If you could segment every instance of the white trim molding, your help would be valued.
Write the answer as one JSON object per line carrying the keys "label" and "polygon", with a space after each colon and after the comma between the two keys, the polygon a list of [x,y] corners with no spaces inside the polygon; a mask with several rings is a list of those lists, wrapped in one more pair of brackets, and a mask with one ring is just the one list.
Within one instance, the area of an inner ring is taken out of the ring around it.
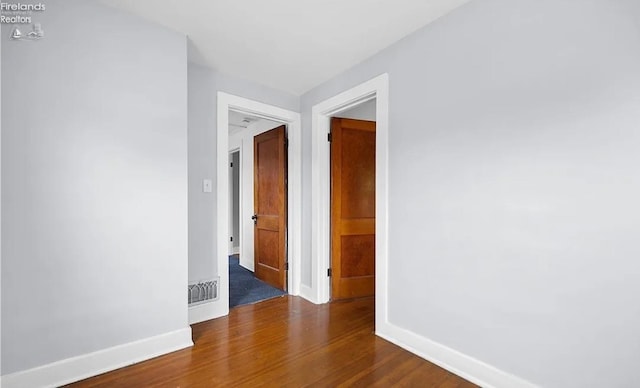
{"label": "white trim molding", "polygon": [[407,330],[386,322],[381,326],[376,325],[376,335],[381,337],[429,361],[473,383],[485,388],[537,388],[535,384],[503,371],[474,358]]}
{"label": "white trim molding", "polygon": [[228,314],[228,300],[227,302],[227,306],[225,311],[225,304],[218,300],[210,302],[200,303],[196,305],[189,306],[188,311],[188,321],[190,325],[213,319],[218,318],[224,316]]}
{"label": "white trim molding", "polygon": [[312,288],[306,285],[302,284],[301,283],[299,296],[305,299],[314,303],[318,304],[316,301],[316,297]]}
{"label": "white trim molding", "polygon": [[191,328],[187,327],[183,329],[145,339],[74,357],[24,371],[2,376],[2,383],[4,388],[42,387],[54,387],[61,386],[150,359],[172,352],[193,346]]}
{"label": "white trim molding", "polygon": [[217,235],[216,242],[225,242],[216,244],[215,250],[218,261],[218,275],[220,279],[220,299],[215,303],[222,306],[215,309],[223,315],[228,315],[229,305],[228,246],[226,242],[228,238],[229,216],[229,185],[228,168],[229,136],[228,131],[229,125],[228,110],[236,111],[286,124],[288,128],[288,232],[287,237],[289,270],[288,283],[288,293],[297,296],[300,292],[301,270],[302,226],[302,185],[301,166],[302,162],[301,123],[300,113],[291,111],[245,98],[218,91],[217,98],[217,155],[216,159],[217,183],[217,201],[215,214]]}
{"label": "white trim molding", "polygon": [[389,76],[385,73],[322,102],[312,107],[312,269],[313,286],[310,291],[312,297],[308,299],[315,303],[327,303],[330,299],[330,279],[326,274],[330,265],[330,146],[326,139],[330,129],[330,118],[341,112],[375,98],[376,102],[376,262],[376,325],[387,318],[387,300],[388,224],[388,147]]}

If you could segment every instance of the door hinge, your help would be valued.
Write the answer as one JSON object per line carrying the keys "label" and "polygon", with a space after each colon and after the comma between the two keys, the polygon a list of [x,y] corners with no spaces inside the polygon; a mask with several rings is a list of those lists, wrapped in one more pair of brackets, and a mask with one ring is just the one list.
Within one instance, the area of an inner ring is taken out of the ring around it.
{"label": "door hinge", "polygon": [[284,266],[284,269],[288,271],[289,269],[289,264],[287,261]]}
{"label": "door hinge", "polygon": [[285,148],[288,148],[289,142],[288,143],[288,138],[285,138],[284,140],[284,144]]}
{"label": "door hinge", "polygon": [[231,242],[233,242],[233,236],[231,236],[230,239]]}
{"label": "door hinge", "polygon": [[230,162],[230,166],[232,169],[233,165],[233,162]]}
{"label": "door hinge", "polygon": [[332,140],[332,133],[328,133],[327,136],[328,142],[331,142]]}
{"label": "door hinge", "polygon": [[330,277],[332,276],[332,270],[333,269],[329,268],[327,270],[327,276]]}

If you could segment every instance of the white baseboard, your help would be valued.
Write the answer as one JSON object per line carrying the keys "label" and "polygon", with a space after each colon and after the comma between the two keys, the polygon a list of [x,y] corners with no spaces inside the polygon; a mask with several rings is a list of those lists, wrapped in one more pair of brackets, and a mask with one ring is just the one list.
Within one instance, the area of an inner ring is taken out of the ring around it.
{"label": "white baseboard", "polygon": [[299,291],[299,296],[315,304],[320,304],[317,300],[314,290],[310,287],[303,284],[301,284],[300,287]]}
{"label": "white baseboard", "polygon": [[254,266],[252,265],[246,264],[248,263],[239,262],[239,265],[244,268],[252,272],[254,272]]}
{"label": "white baseboard", "polygon": [[[211,302],[194,305],[189,307],[188,312],[188,321],[190,325],[193,324],[213,319],[228,315],[229,311],[228,302],[226,306],[220,298],[219,300]],[[221,299],[223,297],[221,294]]]}
{"label": "white baseboard", "polygon": [[249,261],[246,261],[242,259],[242,255],[239,261],[239,265],[244,268],[252,272],[254,272],[255,268],[255,264],[254,264],[253,260]]}
{"label": "white baseboard", "polygon": [[24,371],[2,376],[2,387],[7,388],[40,387],[57,387],[94,376],[192,346],[191,327],[183,329],[149,338],[74,357]]}
{"label": "white baseboard", "polygon": [[381,337],[441,367],[473,383],[485,388],[538,388],[535,384],[517,377],[460,352],[412,332],[387,322],[376,328],[376,334]]}

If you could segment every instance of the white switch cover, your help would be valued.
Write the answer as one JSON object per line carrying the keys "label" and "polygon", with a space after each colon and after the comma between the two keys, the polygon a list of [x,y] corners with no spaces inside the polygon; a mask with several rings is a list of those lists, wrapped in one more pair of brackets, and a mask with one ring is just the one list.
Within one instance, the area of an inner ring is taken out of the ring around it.
{"label": "white switch cover", "polygon": [[203,182],[203,192],[207,193],[211,193],[212,191],[212,180],[210,179],[204,179]]}

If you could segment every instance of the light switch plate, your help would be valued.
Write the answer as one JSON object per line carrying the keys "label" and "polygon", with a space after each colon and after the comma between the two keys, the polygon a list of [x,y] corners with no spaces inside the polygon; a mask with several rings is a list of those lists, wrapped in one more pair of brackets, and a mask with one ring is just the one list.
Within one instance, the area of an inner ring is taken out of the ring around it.
{"label": "light switch plate", "polygon": [[211,193],[212,191],[212,180],[210,179],[204,179],[203,182],[203,192],[207,193]]}

